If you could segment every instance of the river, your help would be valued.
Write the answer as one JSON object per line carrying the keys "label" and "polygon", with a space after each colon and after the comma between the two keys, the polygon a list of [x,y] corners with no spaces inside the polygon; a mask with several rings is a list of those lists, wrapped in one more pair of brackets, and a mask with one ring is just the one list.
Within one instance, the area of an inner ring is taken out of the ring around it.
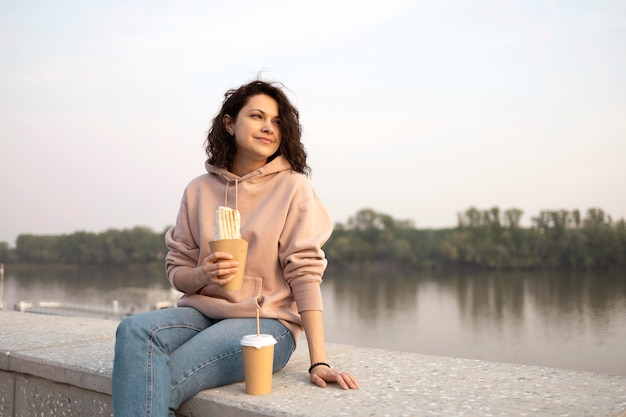
{"label": "river", "polygon": [[[387,272],[379,270],[370,272],[329,271],[322,286],[325,309],[326,340],[331,342],[428,354],[543,366],[621,375],[626,374],[626,274],[592,273],[516,272],[480,273]],[[161,266],[122,268],[83,267],[79,268],[55,268],[45,267],[12,269],[10,265],[5,265],[3,305],[5,309],[13,309],[21,300],[33,303],[56,301],[78,305],[101,306],[109,310],[113,304],[122,313],[151,309],[159,302],[175,301],[179,294],[170,290]]]}

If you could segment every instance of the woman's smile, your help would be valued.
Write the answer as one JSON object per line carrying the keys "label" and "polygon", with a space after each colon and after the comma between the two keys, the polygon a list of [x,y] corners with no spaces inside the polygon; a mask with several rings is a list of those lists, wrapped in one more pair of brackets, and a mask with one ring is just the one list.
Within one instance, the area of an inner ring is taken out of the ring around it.
{"label": "woman's smile", "polygon": [[275,142],[269,138],[265,137],[257,137],[256,139],[263,143],[268,144],[272,144]]}

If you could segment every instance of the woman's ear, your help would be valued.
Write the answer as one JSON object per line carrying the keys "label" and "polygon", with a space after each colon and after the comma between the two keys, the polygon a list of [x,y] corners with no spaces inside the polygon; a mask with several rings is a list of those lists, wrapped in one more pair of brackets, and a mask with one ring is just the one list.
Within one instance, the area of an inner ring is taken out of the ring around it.
{"label": "woman's ear", "polygon": [[226,114],[227,115],[224,115],[222,120],[225,128],[228,133],[232,136],[234,135],[234,131],[233,126],[234,121],[230,115]]}

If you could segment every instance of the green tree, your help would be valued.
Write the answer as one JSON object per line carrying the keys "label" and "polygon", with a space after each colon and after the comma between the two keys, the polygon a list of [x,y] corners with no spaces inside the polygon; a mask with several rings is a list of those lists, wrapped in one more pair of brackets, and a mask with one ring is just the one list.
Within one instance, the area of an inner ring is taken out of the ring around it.
{"label": "green tree", "polygon": [[14,262],[15,260],[15,255],[13,250],[12,250],[7,242],[0,242],[0,263],[5,263]]}

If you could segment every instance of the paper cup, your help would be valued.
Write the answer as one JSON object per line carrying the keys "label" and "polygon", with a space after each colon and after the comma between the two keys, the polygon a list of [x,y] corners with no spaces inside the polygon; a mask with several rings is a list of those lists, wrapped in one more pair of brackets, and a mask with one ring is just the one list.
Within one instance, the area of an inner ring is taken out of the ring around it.
{"label": "paper cup", "polygon": [[208,242],[212,252],[217,252],[217,251],[229,253],[233,256],[233,260],[239,262],[238,271],[236,274],[234,279],[227,284],[220,287],[225,290],[241,290],[242,287],[248,248],[248,242],[242,239],[225,239]]}
{"label": "paper cup", "polygon": [[273,336],[268,334],[262,334],[258,336],[255,334],[244,336],[241,341],[243,356],[244,369],[246,393],[252,395],[265,395],[270,393],[272,388],[273,361],[274,353],[274,346],[277,342]]}

